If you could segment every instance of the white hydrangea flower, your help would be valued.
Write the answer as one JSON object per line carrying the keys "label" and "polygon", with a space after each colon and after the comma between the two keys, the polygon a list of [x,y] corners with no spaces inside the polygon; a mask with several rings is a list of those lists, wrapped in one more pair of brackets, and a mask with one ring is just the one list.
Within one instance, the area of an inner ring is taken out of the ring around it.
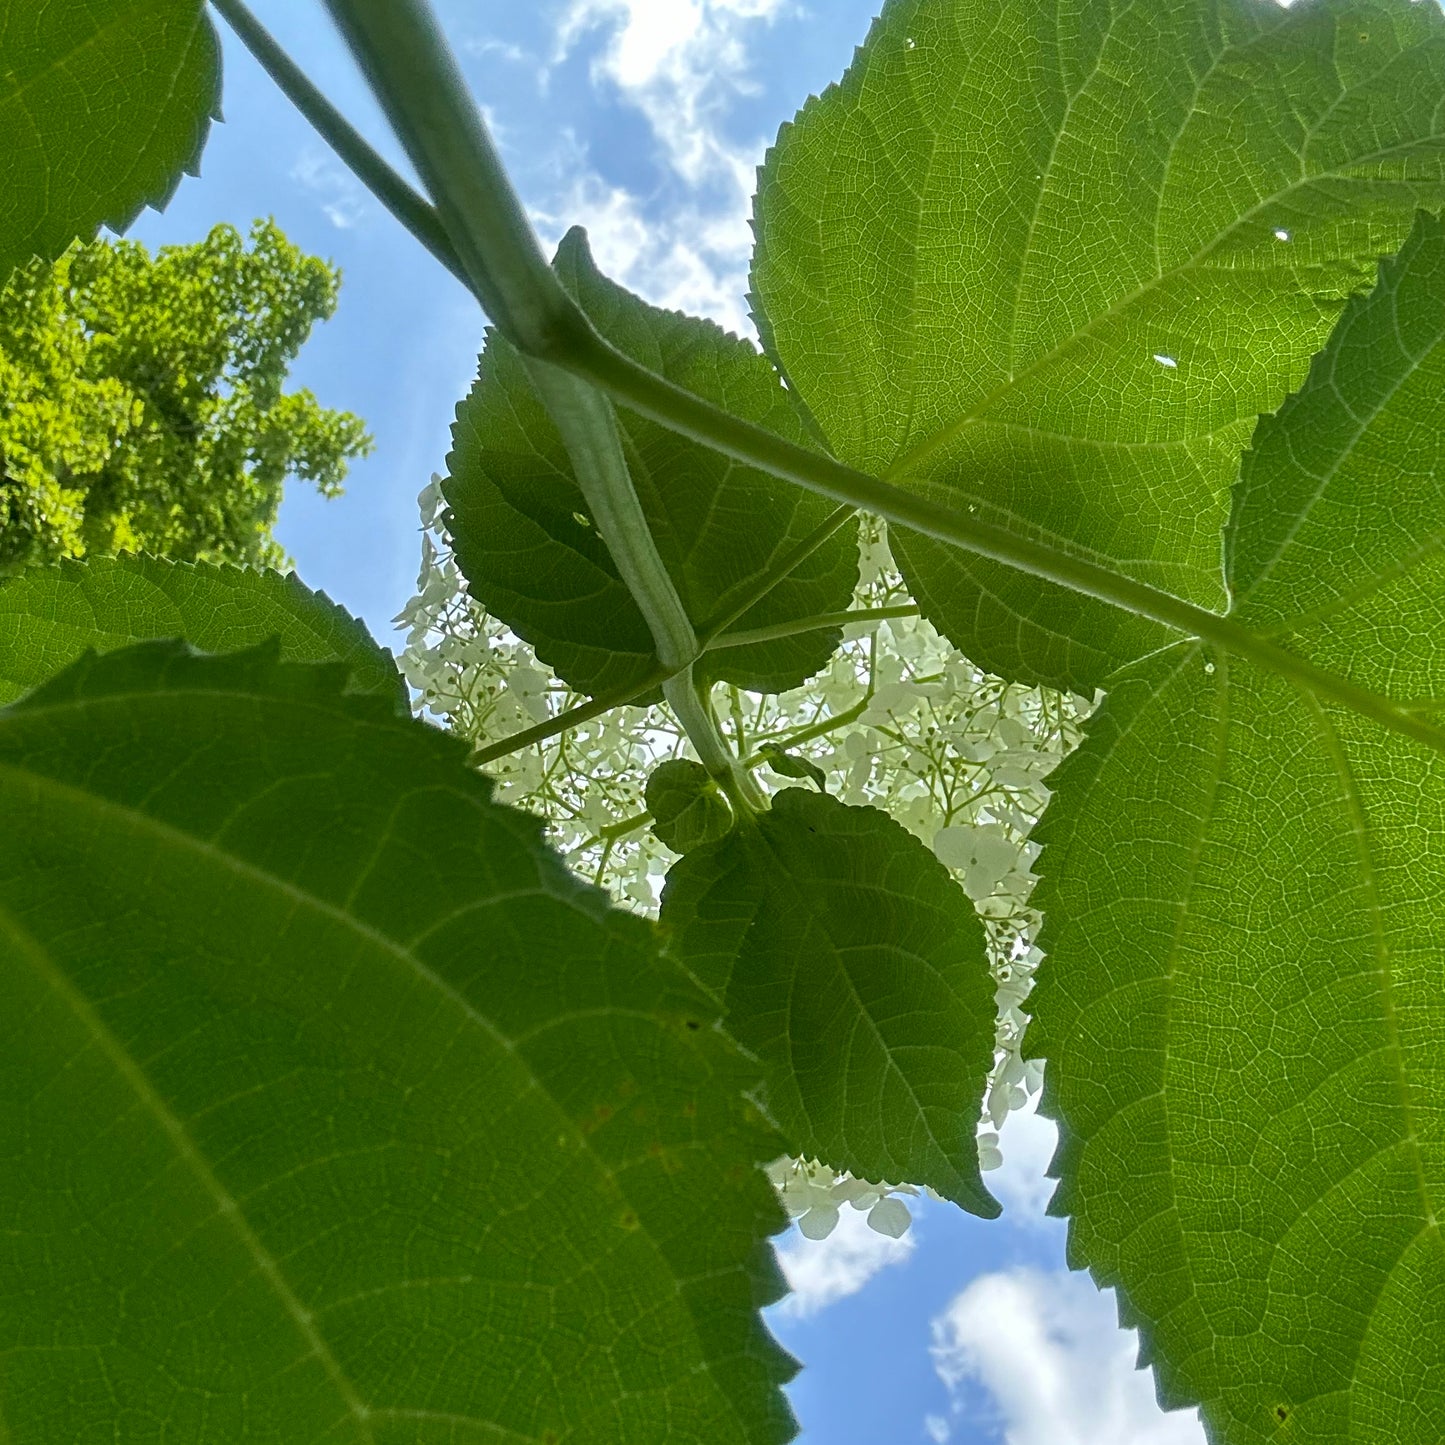
{"label": "white hydrangea flower", "polygon": [[[987,1170],[1001,1163],[996,1131],[1041,1085],[1041,1065],[1021,1060],[1026,1002],[1041,953],[1032,943],[1040,918],[1029,905],[1037,847],[1026,840],[1048,799],[1047,776],[1075,743],[1092,704],[1085,699],[1004,683],[979,671],[920,616],[850,623],[834,660],[804,686],[776,697],[720,686],[714,701],[736,748],[767,783],[758,748],[777,743],[817,763],[842,802],[879,806],[921,839],[956,876],[984,919],[996,989],[996,1055],[983,1110],[990,1129],[979,1135],[980,1164]],[[543,815],[555,844],[574,867],[638,911],[655,913],[671,852],[648,830],[643,787],[657,761],[687,754],[686,739],[666,707],[623,707],[487,763],[502,799]],[[417,707],[481,749],[585,702],[548,671],[528,646],[468,596],[443,525],[439,478],[421,492],[422,562],[416,593],[396,619],[408,635],[400,662]],[[776,1177],[786,1206],[809,1237],[827,1237],[843,1204],[868,1208],[870,1224],[883,1233],[903,1233],[910,1186],[867,1183],[812,1161],[786,1161]],[[890,554],[884,524],[863,518],[856,608],[906,607],[911,600]]]}

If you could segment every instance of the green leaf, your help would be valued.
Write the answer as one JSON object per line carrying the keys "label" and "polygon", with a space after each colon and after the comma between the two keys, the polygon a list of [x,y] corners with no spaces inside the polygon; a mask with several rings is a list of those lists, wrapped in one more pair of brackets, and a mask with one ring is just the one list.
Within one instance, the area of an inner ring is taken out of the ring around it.
{"label": "green leaf", "polygon": [[663,843],[677,852],[684,854],[724,837],[733,827],[732,810],[718,785],[700,764],[683,758],[662,762],[648,777],[645,793],[646,806],[653,819],[653,831]]}
{"label": "green leaf", "polygon": [[756,1316],[783,1288],[765,1238],[784,1222],[758,1161],[777,1154],[779,1141],[744,1098],[757,1074],[715,1024],[708,1002],[656,949],[655,930],[576,881],[542,843],[537,821],[495,804],[457,741],[394,715],[385,699],[341,695],[343,667],[279,665],[267,651],[199,658],[179,644],[149,644],[84,660],[0,716],[0,1332],[0,1416],[14,1445],[86,1439],[254,1442],[785,1441],[793,1423],[778,1386],[793,1368]]}
{"label": "green leaf", "polygon": [[[1225,608],[1218,541],[1240,455],[1257,418],[1295,388],[1350,293],[1369,284],[1377,258],[1401,245],[1416,205],[1445,202],[1445,23],[1436,6],[1400,0],[1322,0],[1285,9],[1263,0],[1175,0],[1145,5],[1002,4],[999,0],[890,0],[849,72],[785,127],[766,164],[757,202],[754,296],[765,341],[841,459],[1025,535],[1036,536],[1216,611]],[[978,664],[1002,675],[1090,692],[1115,667],[1168,640],[1152,623],[894,527],[891,543],[924,613]]]}
{"label": "green leaf", "polygon": [[105,652],[139,641],[178,637],[207,652],[234,652],[277,636],[283,659],[299,662],[343,661],[351,668],[349,690],[392,698],[406,711],[406,690],[392,658],[356,620],[322,594],[309,591],[294,576],[223,565],[177,563],[150,556],[124,556],[32,569],[0,585],[0,704],[7,703],[49,679],[89,649]]}
{"label": "green leaf", "polygon": [[0,225],[0,285],[13,268],[37,256],[53,261],[77,238],[89,240],[101,224],[122,232],[146,204],[161,208],[170,198],[183,170],[194,172],[220,97],[220,52],[202,0],[66,0],[62,3],[0,0]]}
{"label": "green leaf", "polygon": [[777,795],[770,810],[672,867],[663,896],[662,919],[673,952],[726,1006],[728,1028],[765,1066],[769,1106],[793,1154],[817,1159],[870,1180],[929,1185],[974,1214],[992,1218],[1000,1211],[980,1179],[975,1133],[994,1047],[995,1008],[981,925],[967,897],[925,846],[877,808],[848,806],[808,789],[788,789]]}
{"label": "green leaf", "polygon": [[[458,411],[445,491],[458,562],[476,598],[520,635],[572,686],[591,695],[645,681],[657,666],[651,635],[592,523],[560,437],[536,396],[518,355],[499,335],[490,332],[478,383]],[[732,620],[765,575],[826,521],[833,504],[739,464],[624,409],[617,416],[633,479],[663,560],[693,623],[704,635]],[[565,236],[555,264],[562,279],[602,334],[625,352],[686,388],[798,443],[810,438],[774,369],[752,346],[706,321],[647,305],[597,272],[580,229]],[[777,625],[846,608],[857,579],[856,525],[850,522],[818,545],[788,576],[734,621],[737,630]],[[827,629],[711,652],[698,663],[698,675],[770,693],[799,685],[826,663],[842,637],[840,629]]]}
{"label": "green leaf", "polygon": [[[1056,1212],[1070,1214],[1070,1258],[1120,1290],[1122,1318],[1140,1328],[1166,1404],[1201,1403],[1215,1445],[1294,1440],[1331,1445],[1388,1445],[1445,1438],[1445,1080],[1438,1046],[1445,1029],[1440,943],[1445,927],[1445,733],[1425,725],[1411,738],[1253,665],[1195,644],[1177,646],[1126,671],[1089,727],[1086,745],[1049,779],[1054,795],[1040,830],[1045,963],[1032,999],[1028,1051],[1048,1059],[1043,1110],[1061,1121]],[[1261,427],[1237,494],[1229,551],[1239,619],[1272,625],[1284,645],[1367,683],[1439,689],[1445,523],[1445,438],[1438,411],[1445,380],[1445,224],[1424,216],[1369,298],[1353,302],[1301,391]]]}
{"label": "green leaf", "polygon": [[803,755],[788,752],[778,744],[771,743],[760,745],[758,752],[764,758],[769,769],[778,775],[798,779],[808,779],[814,782],[820,791],[827,792],[825,771]]}

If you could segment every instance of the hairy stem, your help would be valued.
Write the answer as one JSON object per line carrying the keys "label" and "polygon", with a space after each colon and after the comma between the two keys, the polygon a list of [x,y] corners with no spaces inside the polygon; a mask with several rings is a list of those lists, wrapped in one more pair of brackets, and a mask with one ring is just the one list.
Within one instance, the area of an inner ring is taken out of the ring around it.
{"label": "hairy stem", "polygon": [[437,212],[359,133],[280,46],[242,0],[210,0],[216,10],[276,84],[355,175],[428,252],[470,290],[472,283]]}
{"label": "hairy stem", "polygon": [[569,374],[533,360],[527,366],[534,387],[559,430],[594,523],[650,629],[660,664],[674,675],[690,666],[700,652],[697,636],[659,553],[631,478],[613,408],[608,398]]}

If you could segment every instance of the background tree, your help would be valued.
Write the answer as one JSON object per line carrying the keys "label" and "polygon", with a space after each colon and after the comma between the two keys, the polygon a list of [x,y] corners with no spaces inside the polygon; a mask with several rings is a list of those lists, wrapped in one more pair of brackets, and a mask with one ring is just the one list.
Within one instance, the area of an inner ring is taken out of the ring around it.
{"label": "background tree", "polygon": [[141,243],[100,241],[74,247],[52,264],[34,262],[15,271],[0,294],[0,575],[64,557],[144,549],[177,558],[276,564],[284,559],[271,534],[287,476],[312,483],[327,497],[339,493],[349,460],[370,450],[371,441],[357,416],[321,406],[310,390],[284,391],[287,371],[316,323],[334,312],[340,277],[334,267],[297,249],[272,221],[256,222],[246,240],[230,225],[217,225],[201,243],[161,248],[154,256]]}

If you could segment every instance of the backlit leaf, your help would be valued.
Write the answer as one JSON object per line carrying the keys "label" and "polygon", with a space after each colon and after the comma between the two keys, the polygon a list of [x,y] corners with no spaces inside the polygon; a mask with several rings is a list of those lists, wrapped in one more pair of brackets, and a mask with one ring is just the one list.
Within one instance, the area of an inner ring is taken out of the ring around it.
{"label": "backlit leaf", "polygon": [[206,652],[234,652],[279,637],[282,659],[301,662],[344,661],[351,667],[349,690],[392,697],[405,709],[406,693],[392,657],[373,640],[361,624],[322,594],[308,590],[292,575],[225,565],[178,563],[151,556],[121,556],[32,569],[0,585],[0,703],[9,702],[58,673],[88,649],[106,652],[138,641],[179,638]]}
{"label": "backlit leaf", "polygon": [[745,1099],[757,1075],[716,1025],[707,999],[657,952],[651,925],[620,913],[562,869],[532,818],[495,804],[456,740],[395,715],[386,699],[341,695],[344,667],[277,664],[273,649],[214,658],[159,642],[85,659],[0,716],[0,1403],[6,1440],[22,1445],[84,1440],[391,1445],[471,1441],[785,1441],[793,1424],[778,1387],[792,1369],[755,1314],[783,1288],[765,1239],[783,1218],[758,1162],[778,1153],[777,1137]]}
{"label": "backlit leaf", "polygon": [[[1119,1290],[1124,1323],[1139,1327],[1167,1404],[1201,1403],[1215,1445],[1292,1441],[1339,1445],[1396,1445],[1445,1439],[1445,1067],[1445,733],[1420,718],[1405,735],[1300,683],[1201,645],[1178,645],[1126,671],[1090,724],[1085,746],[1049,779],[1055,795],[1041,828],[1045,951],[1026,1047],[1047,1060],[1044,1110],[1061,1121],[1056,1211],[1070,1215],[1070,1257]],[[1301,391],[1261,427],[1237,495],[1229,558],[1240,619],[1271,624],[1286,647],[1373,685],[1440,692],[1445,585],[1437,557],[1445,529],[1445,225],[1425,216],[1369,297],[1353,303]]]}
{"label": "backlit leaf", "polygon": [[210,121],[219,108],[220,68],[218,46],[202,0],[0,0],[0,284],[14,267],[36,256],[54,260],[77,238],[89,240],[101,224],[123,231],[145,205],[164,206],[185,170],[196,170]]}
{"label": "backlit leaf", "polygon": [[[1445,24],[1436,5],[1399,0],[1323,0],[1283,8],[1267,0],[1165,0],[1143,5],[1014,4],[1003,0],[890,0],[844,79],[807,104],[768,157],[756,205],[755,299],[765,340],[842,459],[949,504],[1086,556],[1216,611],[1226,605],[1218,541],[1239,459],[1257,418],[1297,386],[1349,294],[1370,284],[1377,259],[1401,245],[1416,205],[1445,202]],[[1168,640],[1152,623],[894,527],[891,544],[926,615],[977,663],[1001,675],[1090,691],[1115,667]]]}

